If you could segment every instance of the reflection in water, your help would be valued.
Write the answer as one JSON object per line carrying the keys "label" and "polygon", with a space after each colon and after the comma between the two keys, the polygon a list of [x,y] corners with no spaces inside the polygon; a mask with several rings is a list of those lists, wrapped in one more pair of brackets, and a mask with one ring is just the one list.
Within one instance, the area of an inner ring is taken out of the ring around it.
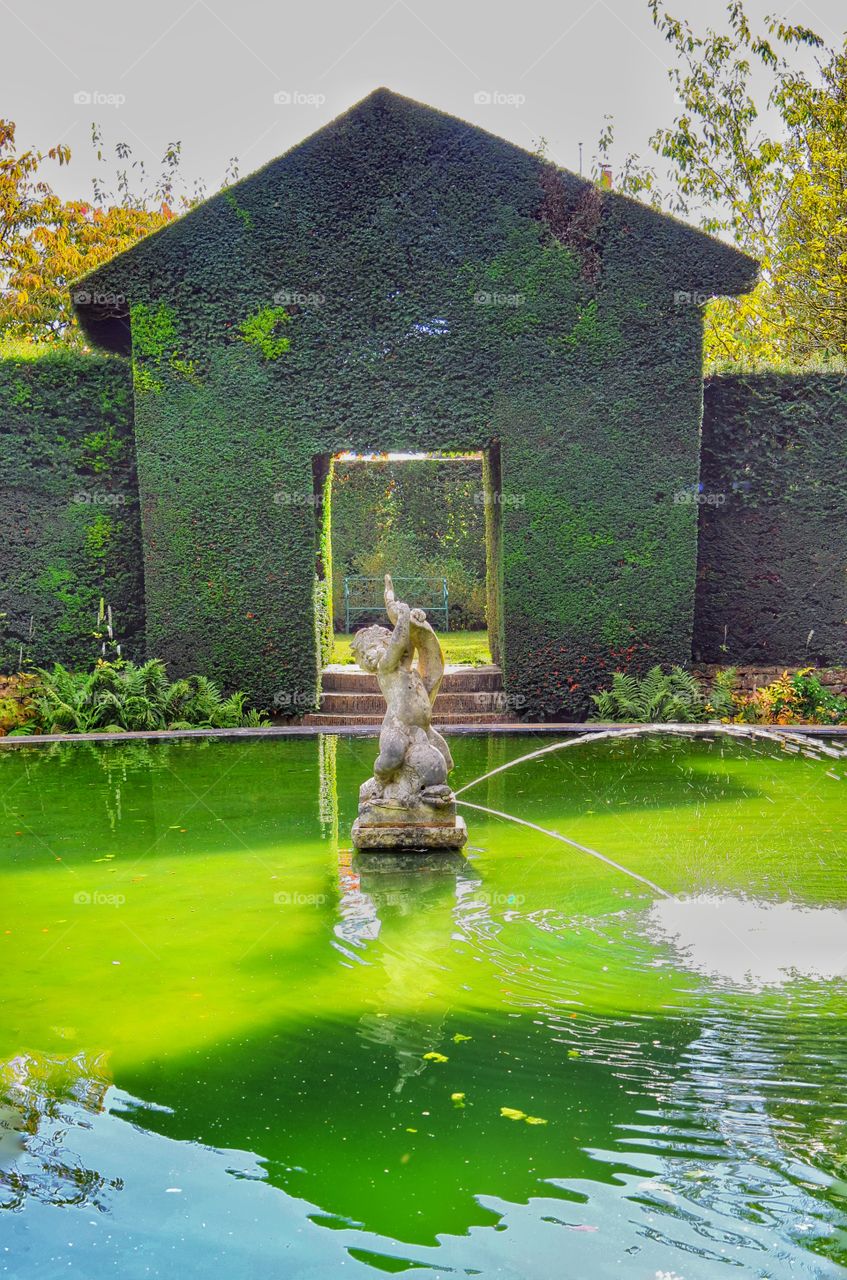
{"label": "reflection in water", "polygon": [[[621,1141],[633,1151],[659,1159],[658,1175],[639,1187],[657,1211],[657,1233],[670,1247],[678,1242],[680,1222],[696,1222],[703,1241],[702,1257],[724,1262],[727,1250],[759,1248],[775,1234],[820,1255],[812,1274],[830,1274],[823,1259],[843,1259],[847,1238],[844,1228],[847,1187],[820,1158],[833,1125],[843,1127],[847,1101],[831,1099],[816,1121],[808,1114],[815,1058],[820,1056],[816,1025],[755,1016],[739,1020],[733,1007],[719,1004],[704,1017],[699,1035],[682,1051],[678,1076],[644,1124],[626,1127],[630,1134]],[[838,1035],[828,1053],[845,1069],[845,1040]]]}
{"label": "reflection in water", "polygon": [[400,1070],[393,1091],[399,1095],[409,1078],[423,1074],[428,1064],[425,1054],[434,1052],[441,1039],[446,1008],[438,994],[451,947],[453,928],[452,913],[457,897],[457,880],[468,878],[469,865],[463,855],[453,852],[432,852],[410,856],[357,852],[352,862],[357,881],[350,886],[350,898],[340,904],[346,940],[360,943],[380,938],[382,980],[376,988],[371,1001],[372,1008],[359,1019],[359,1034],[368,1042],[392,1047]]}
{"label": "reflection in water", "polygon": [[795,902],[757,902],[729,896],[705,895],[691,898],[666,898],[655,903],[648,914],[648,934],[658,941],[671,940],[681,961],[703,974],[754,987],[783,983],[793,977],[806,977],[829,981],[847,973],[847,911],[832,908],[807,907]]}
{"label": "reflection in water", "polygon": [[95,1170],[86,1167],[74,1150],[74,1130],[87,1126],[88,1118],[103,1111],[110,1082],[102,1060],[81,1054],[63,1058],[25,1053],[0,1065],[0,1209],[20,1209],[29,1198],[59,1206],[85,1206],[105,1210],[111,1202],[110,1192],[121,1190],[121,1179],[108,1180]]}
{"label": "reflection in water", "polygon": [[318,817],[322,837],[337,846],[339,833],[339,818],[337,784],[337,758],[338,734],[320,734],[317,738],[319,777]]}

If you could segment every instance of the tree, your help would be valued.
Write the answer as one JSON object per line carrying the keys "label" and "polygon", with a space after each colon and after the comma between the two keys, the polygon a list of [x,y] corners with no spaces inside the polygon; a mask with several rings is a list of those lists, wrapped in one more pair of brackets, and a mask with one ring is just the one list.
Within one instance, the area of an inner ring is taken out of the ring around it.
{"label": "tree", "polygon": [[[0,340],[83,342],[73,313],[70,287],[74,281],[173,219],[178,211],[192,206],[204,195],[200,188],[191,195],[175,196],[181,152],[179,142],[168,145],[158,178],[151,184],[142,162],[133,161],[129,145],[119,142],[114,151],[123,168],[117,171],[116,190],[111,192],[99,177],[94,179],[93,200],[62,201],[41,175],[46,160],[63,167],[72,160],[69,148],[56,145],[45,154],[34,149],[17,151],[14,122],[0,119]],[[91,128],[98,161],[108,163],[99,130]]]}
{"label": "tree", "polygon": [[[668,166],[671,188],[663,193],[655,170],[629,155],[618,177],[617,188],[730,239],[762,263],[762,281],[752,293],[739,299],[714,301],[706,312],[706,361],[767,362],[847,355],[847,57],[844,50],[826,49],[822,38],[809,28],[769,17],[763,33],[752,30],[741,0],[730,0],[727,6],[728,30],[695,34],[688,23],[669,15],[662,0],[648,0],[654,23],[675,52],[676,64],[669,73],[681,109],[670,127],[658,129],[651,139],[651,148]],[[821,50],[811,76],[789,59],[803,48]],[[765,71],[771,83],[763,101],[754,96],[753,78],[756,71]],[[600,139],[600,159],[607,159],[614,135],[607,125]]]}

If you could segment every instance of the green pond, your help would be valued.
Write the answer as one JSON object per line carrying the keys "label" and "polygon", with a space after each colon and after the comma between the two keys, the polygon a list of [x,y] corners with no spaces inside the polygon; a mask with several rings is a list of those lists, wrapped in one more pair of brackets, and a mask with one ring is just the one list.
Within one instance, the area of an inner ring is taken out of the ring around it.
{"label": "green pond", "polygon": [[[465,858],[360,863],[350,852],[349,830],[377,749],[374,739],[259,737],[14,746],[0,751],[0,948],[0,1275],[37,1278],[351,1277],[422,1270],[440,1277],[706,1279],[847,1275],[847,760],[716,736],[698,740],[662,735],[585,741],[493,774],[460,797],[561,833],[657,884],[671,897],[548,835],[466,807],[470,838]],[[550,741],[485,735],[454,739],[457,789]]]}

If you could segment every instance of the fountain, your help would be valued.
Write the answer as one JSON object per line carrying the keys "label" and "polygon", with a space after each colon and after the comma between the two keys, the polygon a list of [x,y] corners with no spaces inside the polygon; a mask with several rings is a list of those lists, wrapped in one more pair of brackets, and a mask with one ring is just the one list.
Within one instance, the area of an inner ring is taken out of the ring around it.
{"label": "fountain", "polygon": [[[538,741],[513,732],[463,736],[460,779],[447,775],[472,834],[461,852],[351,849],[352,802],[377,757],[374,740],[354,735],[269,735],[13,745],[0,751],[6,797],[0,880],[0,940],[17,966],[0,999],[0,1214],[8,1257],[48,1275],[66,1253],[86,1276],[128,1273],[139,1255],[152,1273],[175,1261],[184,1280],[217,1273],[272,1275],[282,1252],[300,1274],[503,1274],[547,1280],[567,1255],[573,1275],[710,1277],[731,1266],[736,1280],[758,1280],[765,1259],[775,1280],[842,1275],[847,1227],[843,1126],[847,1047],[844,749],[754,726],[637,727]],[[0,1276],[22,1270],[0,1259]]]}
{"label": "fountain", "polygon": [[446,741],[432,726],[432,710],[444,673],[444,661],[440,643],[424,612],[396,599],[390,574],[385,576],[385,608],[394,631],[375,625],[357,632],[352,648],[361,669],[375,675],[388,705],[379,736],[379,752],[372,777],[360,788],[358,816],[352,828],[353,845],[359,850],[414,851],[461,849],[468,837],[464,819],[456,814],[456,798],[446,779],[454,764]]}

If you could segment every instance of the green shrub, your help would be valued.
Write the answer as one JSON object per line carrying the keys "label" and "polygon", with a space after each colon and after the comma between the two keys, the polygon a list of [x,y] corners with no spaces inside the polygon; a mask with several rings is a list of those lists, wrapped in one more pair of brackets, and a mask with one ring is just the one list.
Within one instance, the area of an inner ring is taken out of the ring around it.
{"label": "green shrub", "polygon": [[165,664],[160,659],[152,659],[140,666],[130,662],[98,661],[90,672],[70,670],[57,662],[51,670],[38,670],[39,682],[31,697],[31,719],[10,734],[120,732],[197,728],[257,727],[269,722],[258,711],[246,709],[247,696],[239,691],[225,697],[215,683],[203,676],[194,675],[171,682],[167,676]]}
{"label": "green shrub", "polygon": [[847,724],[847,697],[833,693],[825,688],[812,668],[804,668],[791,675],[786,671],[769,685],[757,688],[749,697],[738,697],[734,720],[739,723],[812,724]]}
{"label": "green shrub", "polygon": [[713,684],[708,696],[706,711],[711,713],[709,718],[724,720],[731,719],[736,710],[736,694],[735,689],[737,677],[737,670],[734,666],[717,671]]}
{"label": "green shrub", "polygon": [[706,719],[706,707],[702,690],[696,678],[677,665],[666,674],[657,664],[642,678],[621,672],[614,673],[611,688],[591,696],[598,710],[590,719],[599,721],[640,723],[699,722]]}

